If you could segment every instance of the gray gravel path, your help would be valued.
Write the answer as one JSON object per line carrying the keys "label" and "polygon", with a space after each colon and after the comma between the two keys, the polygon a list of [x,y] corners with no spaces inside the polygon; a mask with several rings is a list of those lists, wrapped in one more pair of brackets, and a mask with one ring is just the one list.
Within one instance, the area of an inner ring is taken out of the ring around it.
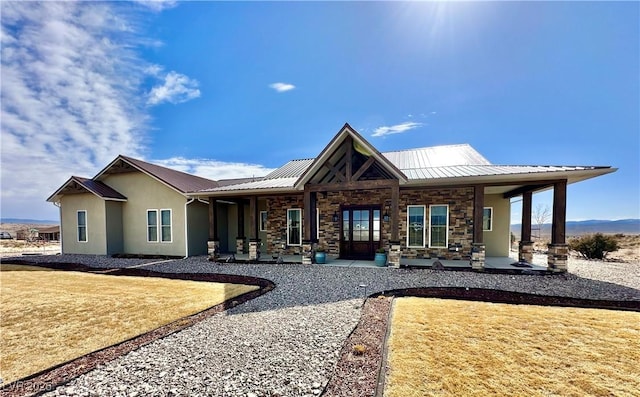
{"label": "gray gravel path", "polygon": [[[570,274],[550,276],[486,274],[463,272],[377,268],[348,268],[294,265],[216,265],[201,257],[162,263],[148,266],[152,270],[167,272],[201,272],[249,275],[269,279],[277,285],[273,291],[199,323],[194,326],[143,347],[102,366],[51,392],[48,396],[67,395],[133,396],[140,395],[281,396],[314,396],[320,394],[332,374],[343,342],[358,323],[364,290],[360,285],[367,285],[366,294],[398,288],[448,286],[491,288],[540,294],[587,298],[640,300],[640,286],[625,286]],[[124,267],[132,265],[131,261],[92,257],[75,257],[57,256],[56,261],[72,261],[92,265],[96,259],[101,267]],[[623,271],[639,269],[637,265]]]}

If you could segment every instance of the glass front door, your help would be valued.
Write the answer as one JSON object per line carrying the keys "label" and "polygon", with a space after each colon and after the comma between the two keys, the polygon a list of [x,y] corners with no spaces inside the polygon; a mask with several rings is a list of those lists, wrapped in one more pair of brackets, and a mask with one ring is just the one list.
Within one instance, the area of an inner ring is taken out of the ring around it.
{"label": "glass front door", "polygon": [[379,247],[381,231],[380,212],[380,207],[368,207],[359,206],[357,207],[344,207],[342,210],[341,243],[340,258],[353,259],[374,260],[375,252]]}

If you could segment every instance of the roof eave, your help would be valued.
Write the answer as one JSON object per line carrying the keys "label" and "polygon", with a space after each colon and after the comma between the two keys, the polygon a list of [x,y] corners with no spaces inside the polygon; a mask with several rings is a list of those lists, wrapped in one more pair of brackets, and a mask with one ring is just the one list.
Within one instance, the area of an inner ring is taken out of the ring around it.
{"label": "roof eave", "polygon": [[600,176],[615,172],[618,168],[606,167],[597,167],[597,168],[585,170],[575,170],[571,171],[567,170],[557,171],[538,172],[515,174],[485,175],[461,177],[451,177],[420,179],[413,179],[401,185],[404,186],[427,186],[450,185],[490,184],[493,183],[524,183],[532,181],[538,181],[566,179],[568,184],[574,183]]}
{"label": "roof eave", "polygon": [[205,197],[222,197],[237,196],[248,195],[283,194],[298,193],[301,191],[293,187],[287,188],[265,188],[243,189],[226,190],[208,191],[193,192],[188,194],[190,198],[191,197],[196,197],[200,198]]}

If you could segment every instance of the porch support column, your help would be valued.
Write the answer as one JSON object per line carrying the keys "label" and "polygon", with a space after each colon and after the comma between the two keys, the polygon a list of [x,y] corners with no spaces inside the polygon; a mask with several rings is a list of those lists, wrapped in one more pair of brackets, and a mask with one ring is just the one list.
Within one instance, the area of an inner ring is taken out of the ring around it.
{"label": "porch support column", "polygon": [[568,248],[565,240],[566,216],[566,192],[567,182],[564,180],[554,183],[553,208],[552,222],[551,243],[548,247],[548,270],[555,272],[567,272]]}
{"label": "porch support column", "polygon": [[306,187],[304,193],[304,197],[303,208],[304,206],[303,215],[304,219],[303,224],[304,228],[303,233],[303,239],[311,241],[313,243],[318,243],[317,232],[317,220],[316,216],[317,208],[317,192],[312,192],[308,189]]}
{"label": "porch support column", "polygon": [[399,238],[399,182],[395,181],[391,188],[390,228],[391,229],[389,245],[388,266],[390,267],[399,268],[402,254],[401,244]]}
{"label": "porch support column", "polygon": [[259,217],[257,201],[257,196],[251,196],[249,202],[250,214],[249,247],[249,260],[260,260],[260,240],[258,237],[258,221]]}
{"label": "porch support column", "polygon": [[237,223],[238,235],[236,239],[236,250],[237,254],[243,254],[244,252],[245,238],[246,240],[245,232],[244,223],[245,225],[244,218],[244,200],[238,200],[237,203],[238,208],[237,210],[238,214],[237,219]]}
{"label": "porch support column", "polygon": [[519,253],[518,257],[520,262],[533,263],[533,243],[531,239],[531,226],[532,204],[532,191],[523,192],[522,199],[521,235],[519,245]]}
{"label": "porch support column", "polygon": [[391,205],[390,224],[391,230],[390,241],[394,242],[399,241],[399,184],[396,180],[391,189]]}
{"label": "porch support column", "polygon": [[220,244],[218,236],[217,221],[217,212],[218,208],[216,199],[212,197],[209,197],[209,229],[207,245],[207,250],[209,258],[213,260],[217,259],[219,254],[219,246]]}
{"label": "porch support column", "polygon": [[473,241],[471,255],[471,269],[480,271],[484,270],[485,260],[485,245],[483,241],[483,225],[484,203],[484,185],[476,185],[474,188],[473,222]]}

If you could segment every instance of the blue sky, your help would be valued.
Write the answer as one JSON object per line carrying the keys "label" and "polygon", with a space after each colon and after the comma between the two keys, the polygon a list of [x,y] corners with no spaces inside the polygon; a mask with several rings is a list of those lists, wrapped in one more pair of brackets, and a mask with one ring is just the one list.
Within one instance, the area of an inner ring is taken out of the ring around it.
{"label": "blue sky", "polygon": [[[476,3],[362,2],[93,2],[1,2],[2,17],[2,142],[1,217],[57,219],[58,209],[44,200],[71,175],[93,176],[120,153],[216,179],[265,174],[291,159],[315,157],[346,121],[381,151],[467,142],[496,164],[609,165],[619,168],[617,173],[568,186],[568,220],[640,218],[640,2],[480,2]],[[550,203],[550,193],[534,195],[534,205]],[[512,215],[520,218],[516,204]]]}

